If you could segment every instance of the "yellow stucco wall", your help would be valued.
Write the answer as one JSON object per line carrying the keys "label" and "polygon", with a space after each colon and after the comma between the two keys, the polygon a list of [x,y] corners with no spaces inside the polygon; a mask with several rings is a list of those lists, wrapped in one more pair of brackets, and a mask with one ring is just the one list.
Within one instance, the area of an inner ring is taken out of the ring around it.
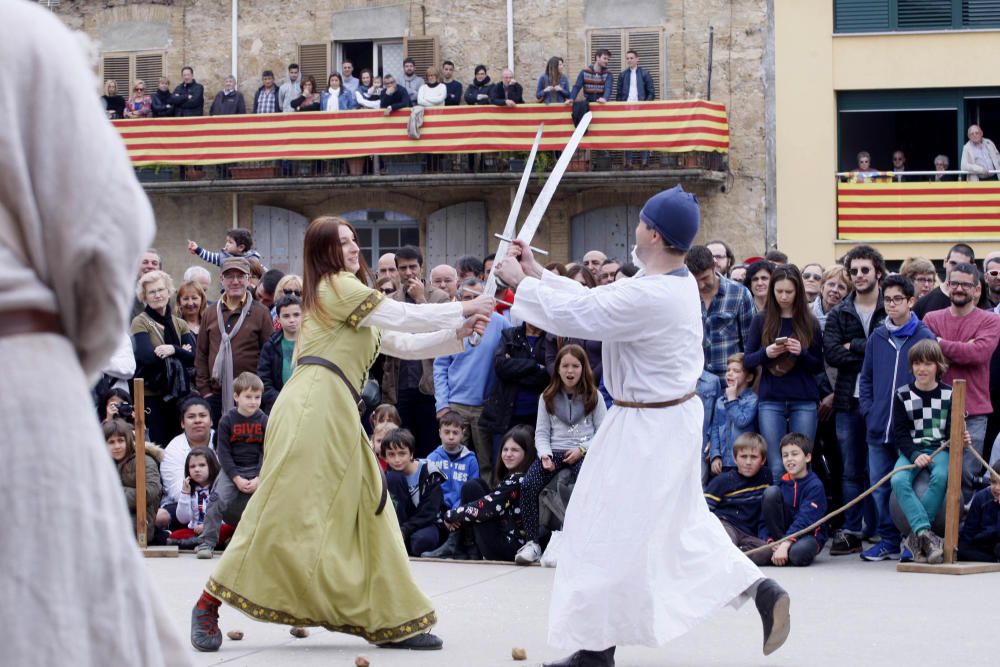
{"label": "yellow stucco wall", "polygon": [[[837,128],[836,91],[917,88],[996,86],[1000,80],[995,65],[1000,48],[1000,31],[967,31],[931,33],[851,34],[833,35],[833,3],[829,0],[774,0],[775,18],[776,180],[777,246],[799,262],[813,261],[832,262],[853,244],[836,242],[836,206]],[[914,254],[941,259],[952,242],[874,243],[888,259],[901,259]],[[996,248],[996,242],[975,243],[979,255]]]}

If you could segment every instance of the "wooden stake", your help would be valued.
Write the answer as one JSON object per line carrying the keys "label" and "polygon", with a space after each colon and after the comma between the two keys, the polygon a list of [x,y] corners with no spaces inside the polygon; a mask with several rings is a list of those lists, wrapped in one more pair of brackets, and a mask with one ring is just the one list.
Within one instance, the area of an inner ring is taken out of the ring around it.
{"label": "wooden stake", "polygon": [[957,553],[960,516],[962,501],[962,488],[964,449],[966,381],[962,379],[956,379],[953,384],[952,391],[948,481],[945,505],[946,509],[946,525],[944,539],[944,564],[952,564],[957,562]]}
{"label": "wooden stake", "polygon": [[136,534],[140,549],[145,550],[147,546],[146,484],[145,449],[144,396],[144,379],[136,377],[134,381],[134,391],[133,400],[135,423],[135,468],[136,490]]}

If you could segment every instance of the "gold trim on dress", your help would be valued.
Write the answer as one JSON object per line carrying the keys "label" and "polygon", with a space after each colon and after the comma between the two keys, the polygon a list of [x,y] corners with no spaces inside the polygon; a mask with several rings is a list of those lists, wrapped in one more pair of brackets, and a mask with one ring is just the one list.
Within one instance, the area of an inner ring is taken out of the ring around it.
{"label": "gold trim on dress", "polygon": [[355,308],[355,310],[347,317],[346,322],[350,327],[357,329],[361,323],[374,309],[385,298],[385,294],[377,290],[371,290],[369,296]]}
{"label": "gold trim on dress", "polygon": [[436,613],[432,611],[420,617],[391,628],[383,628],[372,632],[360,626],[350,625],[338,625],[319,620],[297,617],[282,611],[270,609],[256,604],[210,578],[205,589],[212,595],[255,620],[298,627],[323,627],[328,630],[358,636],[373,644],[400,641],[412,636],[423,633],[433,627],[437,623]]}

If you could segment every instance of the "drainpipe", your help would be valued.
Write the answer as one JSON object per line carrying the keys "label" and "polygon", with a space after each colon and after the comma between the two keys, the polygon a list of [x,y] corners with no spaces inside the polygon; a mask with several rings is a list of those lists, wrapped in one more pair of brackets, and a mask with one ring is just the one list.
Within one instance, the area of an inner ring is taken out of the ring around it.
{"label": "drainpipe", "polygon": [[241,81],[238,70],[238,10],[239,0],[231,0],[231,51],[232,75],[236,77],[239,84]]}
{"label": "drainpipe", "polygon": [[514,50],[513,27],[513,0],[507,0],[506,5],[507,35],[507,49],[508,59],[507,66],[512,72],[514,69]]}

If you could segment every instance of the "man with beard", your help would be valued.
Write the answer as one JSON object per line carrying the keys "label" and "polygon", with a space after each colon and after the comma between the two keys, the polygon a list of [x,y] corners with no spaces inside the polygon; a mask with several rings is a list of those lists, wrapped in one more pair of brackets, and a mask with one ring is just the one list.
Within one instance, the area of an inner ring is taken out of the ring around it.
{"label": "man with beard", "polygon": [[[851,249],[842,259],[855,290],[828,314],[824,334],[824,352],[827,362],[838,370],[834,393],[835,427],[843,464],[842,481],[843,503],[853,501],[866,487],[868,481],[867,452],[867,433],[864,418],[859,409],[859,388],[858,379],[862,366],[868,337],[886,318],[879,286],[887,271],[883,256],[871,246],[860,245]],[[843,529],[839,531],[831,544],[830,555],[843,555],[862,551],[862,518],[869,533],[874,533],[876,520],[873,502],[865,502],[854,506],[846,512]]]}
{"label": "man with beard", "polygon": [[[955,379],[965,379],[967,383],[966,406],[966,428],[972,439],[972,446],[982,455],[988,417],[992,412],[989,390],[989,372],[991,359],[1000,337],[1000,318],[996,313],[976,308],[981,294],[980,273],[972,263],[959,263],[951,268],[948,283],[950,307],[927,314],[923,321],[935,335],[950,366],[941,381],[951,386]],[[977,460],[966,451],[963,463],[963,477],[962,482],[963,502],[968,502],[973,494],[972,477],[983,473]]]}
{"label": "man with beard", "polygon": [[913,310],[919,318],[923,319],[928,312],[949,308],[950,302],[948,291],[949,276],[953,267],[960,263],[975,264],[975,255],[972,247],[964,243],[959,243],[950,248],[944,262],[946,276],[945,281],[925,296],[919,299]]}

